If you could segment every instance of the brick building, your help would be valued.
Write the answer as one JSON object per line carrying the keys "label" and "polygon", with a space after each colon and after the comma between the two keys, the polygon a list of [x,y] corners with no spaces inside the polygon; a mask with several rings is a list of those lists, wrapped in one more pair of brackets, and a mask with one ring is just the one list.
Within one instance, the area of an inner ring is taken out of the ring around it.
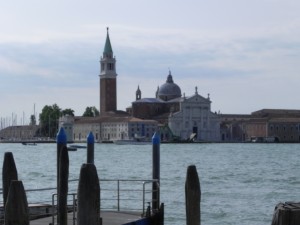
{"label": "brick building", "polygon": [[261,109],[263,110],[255,111],[248,115],[229,115],[224,114],[220,115],[221,117],[221,141],[238,142],[252,141],[263,142],[270,142],[291,143],[300,142],[300,110],[271,109]]}

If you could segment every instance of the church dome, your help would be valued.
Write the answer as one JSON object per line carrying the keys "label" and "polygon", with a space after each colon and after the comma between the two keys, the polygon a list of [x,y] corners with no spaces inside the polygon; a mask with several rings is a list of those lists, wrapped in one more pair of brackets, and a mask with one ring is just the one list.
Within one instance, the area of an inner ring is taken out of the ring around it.
{"label": "church dome", "polygon": [[179,86],[173,82],[173,80],[170,70],[168,75],[166,83],[160,86],[157,94],[158,98],[163,99],[161,100],[167,101],[176,98],[181,97],[181,90]]}

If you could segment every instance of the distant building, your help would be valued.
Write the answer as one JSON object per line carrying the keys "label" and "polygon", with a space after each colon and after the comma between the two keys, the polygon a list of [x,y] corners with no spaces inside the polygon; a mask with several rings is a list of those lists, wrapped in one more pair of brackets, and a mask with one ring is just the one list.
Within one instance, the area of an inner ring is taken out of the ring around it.
{"label": "distant building", "polygon": [[39,135],[38,133],[40,126],[36,125],[24,125],[22,126],[10,126],[0,130],[0,140],[3,141],[21,141],[37,139]]}
{"label": "distant building", "polygon": [[[194,132],[196,140],[207,141],[219,141],[220,128],[218,116],[210,111],[210,98],[206,99],[196,93],[193,97],[182,97],[181,89],[173,80],[170,70],[166,82],[158,88],[153,98],[142,98],[142,93],[139,85],[136,91],[136,97],[131,106],[126,109],[126,112],[117,110],[117,84],[116,61],[114,57],[108,31],[107,28],[107,35],[103,53],[100,62],[100,116],[91,118],[83,117],[77,117],[74,119],[73,132],[73,141],[80,141],[85,140],[87,134],[91,131],[94,133],[96,141],[104,141],[122,139],[132,139],[135,135],[144,136],[150,140],[155,131],[159,130],[161,135],[161,139],[167,141],[172,141],[175,135],[185,139]],[[65,121],[66,127],[71,127],[71,124]]]}
{"label": "distant building", "polygon": [[179,111],[179,103],[181,100],[181,90],[178,85],[174,83],[173,78],[170,70],[167,78],[167,82],[160,86],[156,92],[155,97],[151,98],[142,98],[140,87],[136,92],[136,100],[132,102],[132,107],[127,108],[127,112],[131,112],[132,116],[143,119],[154,119],[162,123],[168,124],[168,117],[171,111]]}
{"label": "distant building", "polygon": [[150,141],[154,133],[157,131],[158,125],[157,121],[153,120],[143,120],[129,116],[116,114],[112,114],[108,116],[90,117],[75,117],[73,136],[74,141],[86,141],[86,137],[89,132],[93,132],[96,142],[110,141],[119,140],[133,139],[137,136],[141,137],[145,137],[145,139]]}
{"label": "distant building", "polygon": [[211,112],[211,102],[209,96],[206,99],[198,94],[197,87],[194,95],[190,97],[184,97],[180,102],[180,110],[176,112],[170,114],[168,122],[169,126],[172,131],[174,135],[178,136],[182,139],[188,139],[193,133],[195,136],[195,141],[209,141],[220,142],[220,120],[219,116],[215,113]]}
{"label": "distant building", "polygon": [[74,142],[73,135],[74,121],[74,117],[69,115],[65,115],[59,118],[59,130],[61,127],[64,128],[67,138],[67,142]]}
{"label": "distant building", "polygon": [[91,132],[93,132],[96,142],[111,141],[122,139],[132,139],[136,136],[142,136],[149,140],[151,139],[154,133],[158,128],[158,123],[154,120],[145,120],[137,118],[126,112],[117,109],[117,84],[116,61],[113,52],[109,36],[108,29],[103,54],[100,61],[100,116],[94,117],[76,117],[72,119],[64,117],[60,119],[61,126],[65,127],[68,138],[68,140],[77,141],[86,141],[86,136]]}
{"label": "distant building", "polygon": [[222,122],[221,125],[221,140],[227,142],[243,142],[247,141],[268,142],[273,141],[283,143],[291,143],[300,142],[300,110],[271,109],[261,109],[263,110],[255,111],[248,115],[227,115],[222,114],[221,117]]}
{"label": "distant building", "polygon": [[139,85],[136,94],[136,101],[132,102],[132,107],[127,108],[127,112],[132,112],[133,116],[143,119],[152,119],[158,121],[160,124],[161,139],[167,141],[173,141],[174,138],[184,140],[188,139],[193,133],[195,141],[220,141],[220,120],[218,115],[211,112],[211,102],[209,98],[204,98],[198,94],[197,87],[194,95],[189,97],[182,96],[180,87],[176,83],[175,84],[170,70],[166,82],[157,89],[155,96],[155,98],[142,98]]}

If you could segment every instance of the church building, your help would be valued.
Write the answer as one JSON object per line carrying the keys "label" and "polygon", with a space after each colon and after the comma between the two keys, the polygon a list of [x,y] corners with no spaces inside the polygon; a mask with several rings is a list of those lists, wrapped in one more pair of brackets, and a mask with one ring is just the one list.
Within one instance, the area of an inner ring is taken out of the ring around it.
{"label": "church building", "polygon": [[[117,83],[116,60],[114,56],[108,30],[107,27],[107,34],[103,54],[100,60],[100,116],[91,118],[83,117],[74,117],[74,126],[70,129],[73,133],[72,137],[74,141],[82,141],[87,134],[92,130],[98,142],[125,139],[132,139],[136,136],[143,136],[150,141],[155,131],[160,131],[162,141],[174,141],[176,139],[184,140],[193,135],[193,139],[197,141],[215,141],[219,138],[220,128],[219,121],[216,114],[210,112],[210,106],[211,102],[209,98],[205,98],[199,95],[197,91],[194,96],[188,97],[182,96],[181,88],[174,81],[170,70],[165,83],[158,87],[155,93],[155,97],[146,98],[142,98],[142,92],[139,85],[136,92],[136,98],[126,110],[127,111],[117,110]],[[61,120],[62,127],[65,121]]]}
{"label": "church building", "polygon": [[195,94],[189,97],[182,96],[181,89],[174,81],[170,70],[166,82],[160,86],[157,90],[154,98],[142,98],[142,94],[139,85],[136,94],[136,101],[132,102],[132,108],[126,110],[131,112],[134,117],[145,119],[152,119],[158,121],[160,125],[161,139],[164,141],[187,140],[192,139],[195,141],[202,141],[207,142],[220,140],[220,120],[217,114],[211,112],[211,102],[209,96],[205,98],[198,94],[197,86],[196,89]]}
{"label": "church building", "polygon": [[183,97],[179,103],[180,105],[180,110],[169,115],[168,122],[169,128],[173,131],[174,135],[178,136],[182,139],[186,139],[193,138],[198,141],[203,141],[216,142],[220,141],[220,117],[215,113],[211,112],[211,103],[209,95],[205,98],[198,94],[197,86],[195,89],[195,94],[189,97]]}

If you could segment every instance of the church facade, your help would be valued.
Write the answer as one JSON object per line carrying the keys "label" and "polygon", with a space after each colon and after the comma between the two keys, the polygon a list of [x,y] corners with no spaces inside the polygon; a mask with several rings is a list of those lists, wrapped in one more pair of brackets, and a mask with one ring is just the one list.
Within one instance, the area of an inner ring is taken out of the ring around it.
{"label": "church facade", "polygon": [[205,142],[216,141],[220,141],[220,120],[218,115],[211,112],[211,102],[209,96],[205,98],[198,94],[197,87],[196,88],[195,94],[189,97],[183,96],[182,98],[181,89],[174,81],[170,70],[166,82],[159,87],[156,92],[156,98],[142,98],[142,94],[139,85],[136,94],[136,101],[132,102],[132,107],[128,111],[132,112],[133,116],[144,119],[153,119],[159,122],[160,126],[161,139],[167,141],[184,140],[188,140],[192,137],[193,141],[201,141]]}
{"label": "church facade", "polygon": [[168,120],[168,124],[174,135],[178,136],[182,139],[186,140],[192,137],[193,138],[198,141],[216,142],[220,141],[220,117],[215,113],[211,112],[211,102],[209,96],[205,98],[198,94],[197,88],[196,86],[194,95],[189,97],[184,97],[180,102],[180,110],[176,112],[170,114]]}

